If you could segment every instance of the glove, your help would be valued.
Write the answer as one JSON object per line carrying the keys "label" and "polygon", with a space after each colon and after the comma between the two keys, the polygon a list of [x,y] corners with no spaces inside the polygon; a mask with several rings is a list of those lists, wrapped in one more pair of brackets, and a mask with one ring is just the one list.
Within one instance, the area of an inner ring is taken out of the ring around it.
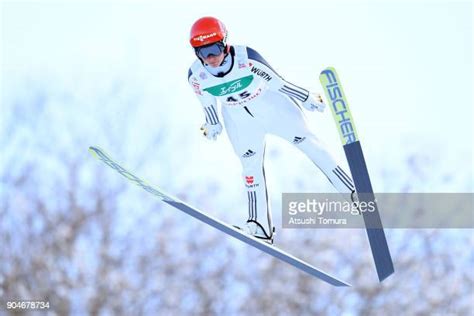
{"label": "glove", "polygon": [[312,94],[310,93],[306,101],[305,100],[302,104],[307,110],[312,111],[316,110],[320,112],[324,111],[326,104],[325,106],[324,102],[319,94]]}
{"label": "glove", "polygon": [[219,123],[218,123],[214,125],[208,123],[204,123],[206,124],[202,125],[201,129],[203,132],[203,134],[207,139],[212,140],[216,140],[217,136],[222,133],[222,125]]}

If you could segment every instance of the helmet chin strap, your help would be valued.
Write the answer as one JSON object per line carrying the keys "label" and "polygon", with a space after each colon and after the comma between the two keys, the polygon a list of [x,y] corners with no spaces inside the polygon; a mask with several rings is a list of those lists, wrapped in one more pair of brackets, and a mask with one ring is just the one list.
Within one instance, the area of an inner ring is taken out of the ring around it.
{"label": "helmet chin strap", "polygon": [[227,56],[228,56],[230,51],[229,46],[226,46],[225,51],[224,57],[222,61],[219,66],[219,67],[223,65],[226,60]]}

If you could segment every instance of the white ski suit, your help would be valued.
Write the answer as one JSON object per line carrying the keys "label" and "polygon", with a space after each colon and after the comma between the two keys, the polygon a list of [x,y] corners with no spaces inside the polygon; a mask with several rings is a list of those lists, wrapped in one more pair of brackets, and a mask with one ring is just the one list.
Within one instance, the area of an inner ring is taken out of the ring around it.
{"label": "white ski suit", "polygon": [[231,46],[225,62],[231,63],[226,67],[227,71],[214,75],[215,71],[198,59],[189,68],[188,81],[202,105],[207,124],[220,124],[217,108],[217,99],[221,104],[221,111],[225,128],[234,150],[240,159],[243,170],[242,176],[248,197],[248,219],[260,223],[269,237],[273,234],[273,226],[268,201],[264,169],[265,137],[267,133],[276,135],[289,141],[306,154],[323,173],[340,193],[346,194],[354,192],[354,186],[351,179],[336,162],[324,145],[308,128],[301,109],[296,100],[303,102],[310,96],[308,91],[284,80],[271,67],[255,50],[245,46]]}

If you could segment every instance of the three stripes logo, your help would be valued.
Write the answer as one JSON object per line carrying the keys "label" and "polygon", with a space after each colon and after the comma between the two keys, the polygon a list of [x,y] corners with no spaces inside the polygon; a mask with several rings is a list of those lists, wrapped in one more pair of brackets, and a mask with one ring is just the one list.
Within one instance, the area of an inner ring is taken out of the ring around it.
{"label": "three stripes logo", "polygon": [[302,142],[307,138],[305,137],[296,137],[298,136],[294,137],[293,144],[298,144]]}
{"label": "three stripes logo", "polygon": [[309,93],[307,90],[294,85],[282,85],[284,86],[278,90],[280,91],[291,97],[293,97],[297,99],[302,102],[304,102],[308,99]]}
{"label": "three stripes logo", "polygon": [[246,153],[241,156],[244,158],[248,158],[256,154],[255,152],[249,149]]}
{"label": "three stripes logo", "polygon": [[354,191],[355,189],[354,185],[351,178],[346,174],[340,166],[337,166],[334,170],[333,168],[333,172],[339,179],[350,191]]}

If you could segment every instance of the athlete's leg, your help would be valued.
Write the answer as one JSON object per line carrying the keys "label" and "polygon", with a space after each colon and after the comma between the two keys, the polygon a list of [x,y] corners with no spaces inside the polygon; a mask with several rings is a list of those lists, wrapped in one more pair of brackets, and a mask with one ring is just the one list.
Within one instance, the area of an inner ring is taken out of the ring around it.
{"label": "athlete's leg", "polygon": [[266,121],[267,129],[270,133],[275,134],[287,140],[293,144],[310,158],[313,163],[326,175],[337,191],[343,194],[347,197],[346,194],[352,194],[355,188],[351,178],[339,165],[329,151],[326,145],[315,136],[308,127],[305,118],[301,109],[296,102],[285,96],[273,93],[268,96],[268,101],[270,101],[272,109],[271,120]]}
{"label": "athlete's leg", "polygon": [[268,199],[265,176],[264,166],[265,132],[260,122],[250,115],[243,109],[228,109],[224,107],[222,112],[227,133],[236,154],[239,158],[242,166],[242,176],[247,193],[248,201],[248,221],[253,222],[263,230],[263,235],[271,238],[273,231],[273,227]]}

